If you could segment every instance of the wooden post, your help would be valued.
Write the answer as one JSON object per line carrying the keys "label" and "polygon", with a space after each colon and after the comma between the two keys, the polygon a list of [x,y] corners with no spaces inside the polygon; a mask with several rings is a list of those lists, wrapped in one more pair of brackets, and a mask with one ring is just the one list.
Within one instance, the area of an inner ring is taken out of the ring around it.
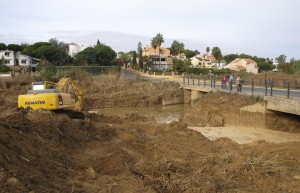
{"label": "wooden post", "polygon": [[288,86],[287,98],[289,98],[290,94],[290,83],[289,81]]}

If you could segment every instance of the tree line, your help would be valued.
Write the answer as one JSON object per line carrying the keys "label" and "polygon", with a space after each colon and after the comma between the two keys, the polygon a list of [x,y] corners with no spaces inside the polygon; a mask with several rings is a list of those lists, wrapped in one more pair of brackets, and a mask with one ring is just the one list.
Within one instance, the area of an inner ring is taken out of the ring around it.
{"label": "tree line", "polygon": [[[174,40],[171,45],[171,47],[167,47],[170,51],[170,52],[173,57],[173,69],[170,70],[186,72],[187,71],[191,71],[191,58],[196,55],[200,54],[199,50],[195,50],[185,49],[184,43],[177,40]],[[274,69],[273,63],[270,59],[243,54],[229,54],[223,56],[220,47],[213,47],[212,50],[208,47],[206,47],[206,51],[208,55],[210,54],[214,56],[218,63],[224,60],[227,64],[238,58],[253,59],[258,65],[260,71],[268,71]],[[121,60],[127,64],[128,63],[139,69],[145,69],[150,66],[154,64],[158,60],[154,57],[150,57],[142,56],[143,51],[141,42],[139,42],[137,51],[131,51],[127,53],[121,52],[119,54]],[[156,52],[156,48],[160,48],[162,43],[164,43],[164,39],[163,35],[159,33],[151,39],[151,45],[155,50]],[[181,60],[180,58],[175,56],[180,56],[181,54],[185,54],[186,58],[185,60]],[[135,61],[138,54],[138,62]],[[156,53],[155,54],[156,57],[160,53]]]}
{"label": "tree line", "polygon": [[117,54],[112,48],[102,43],[98,40],[96,46],[89,47],[82,51],[76,54],[76,58],[72,58],[68,54],[68,44],[61,41],[59,41],[55,38],[51,38],[48,42],[37,42],[31,45],[24,43],[20,45],[16,44],[11,44],[5,45],[4,43],[0,43],[0,50],[9,50],[13,51],[36,58],[41,59],[41,65],[50,65],[54,66],[71,65],[92,65],[107,66],[114,65]]}
{"label": "tree line", "polygon": [[[131,51],[127,53],[121,52],[118,53],[118,61],[116,52],[109,46],[102,44],[98,39],[96,45],[87,48],[77,54],[75,58],[71,58],[68,54],[68,44],[65,43],[54,38],[50,38],[48,42],[37,42],[31,45],[26,43],[16,44],[8,44],[0,43],[0,50],[6,50],[6,49],[21,53],[36,58],[41,59],[41,65],[50,65],[54,66],[71,65],[90,65],[107,66],[123,64],[127,65],[129,63],[135,67],[140,69],[144,69],[152,65],[157,59],[146,57],[142,55],[143,50],[141,42],[138,43],[137,51]],[[211,50],[210,47],[206,47],[206,53],[214,56],[219,64],[222,60],[228,64],[237,58],[242,58],[254,60],[258,65],[260,73],[261,72],[269,71],[274,69],[273,60],[266,58],[248,55],[246,54],[228,54],[223,56],[220,47],[213,47]],[[184,43],[177,40],[174,40],[169,48],[172,56],[176,56],[183,54],[185,54],[187,59],[183,61],[175,57],[173,57],[173,71],[190,71],[191,62],[190,58],[201,53],[197,50],[185,49]],[[296,60],[292,58],[288,63],[286,60],[287,56],[283,54],[276,58],[276,62],[278,63],[277,69],[286,73],[296,73],[300,72],[300,60]],[[160,33],[151,39],[151,46],[156,49],[158,46],[159,50],[164,41],[164,37]]]}
{"label": "tree line", "polygon": [[[300,72],[300,60],[291,59],[290,62],[286,62],[286,56],[282,55],[278,56],[275,61],[269,58],[254,56],[242,53],[243,54],[231,54],[223,55],[221,49],[218,47],[213,47],[211,50],[210,47],[206,47],[206,53],[214,56],[218,63],[222,61],[228,64],[235,60],[237,58],[251,59],[257,63],[260,72],[264,72],[274,70],[276,67],[273,62],[278,62],[277,70],[287,73],[295,73]],[[171,45],[171,47],[167,47],[170,51],[172,56],[176,56],[181,55],[182,53],[186,55],[186,60],[181,60],[175,57],[173,57],[173,69],[170,70],[186,72],[191,70],[191,62],[190,58],[201,53],[197,50],[185,49],[184,43],[177,40],[174,40]],[[142,51],[143,51],[141,42],[139,42],[137,51],[131,51],[127,53],[123,52],[119,53],[120,57],[124,62],[132,64],[135,68],[144,69],[156,62],[153,58],[149,57],[142,56]],[[164,42],[164,38],[162,34],[158,33],[156,36],[151,39],[151,46],[156,50],[157,46],[159,49]],[[137,57],[139,62],[136,62],[136,57]],[[159,53],[155,53],[156,56]]]}

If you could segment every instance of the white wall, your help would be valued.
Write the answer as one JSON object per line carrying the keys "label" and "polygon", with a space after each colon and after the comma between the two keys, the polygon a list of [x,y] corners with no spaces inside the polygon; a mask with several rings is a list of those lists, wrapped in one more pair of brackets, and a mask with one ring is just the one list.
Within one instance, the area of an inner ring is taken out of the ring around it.
{"label": "white wall", "polygon": [[200,61],[195,57],[192,57],[191,62],[192,66],[198,66]]}
{"label": "white wall", "polygon": [[[0,59],[4,59],[5,61],[9,61],[9,63],[3,63],[7,66],[12,66],[14,65],[14,61],[15,57],[13,51],[3,50],[4,51],[0,51]],[[9,56],[6,56],[5,53],[9,53]]]}
{"label": "white wall", "polygon": [[23,55],[19,53],[16,54],[16,55],[19,61],[19,64],[17,65],[24,66],[31,66],[32,62],[32,61],[31,57],[24,55]]}
{"label": "white wall", "polygon": [[[33,61],[32,57],[25,55],[21,54],[18,52],[14,54],[14,52],[12,51],[0,51],[0,59],[9,60],[9,63],[5,63],[6,66],[12,66],[16,65],[23,66],[36,66],[36,64],[31,64],[33,63],[32,59]],[[14,63],[15,59],[18,59],[18,63]],[[5,56],[5,53],[9,53],[9,56]],[[23,64],[22,62],[23,59]]]}
{"label": "white wall", "polygon": [[82,51],[87,48],[89,47],[87,46],[83,46],[85,45],[80,46],[76,44],[69,44],[68,55],[72,57],[72,58],[76,56],[76,54]]}
{"label": "white wall", "polygon": [[78,49],[79,51],[79,46],[77,45],[70,44],[69,46],[68,55],[71,55],[69,56],[73,57],[79,52]]}

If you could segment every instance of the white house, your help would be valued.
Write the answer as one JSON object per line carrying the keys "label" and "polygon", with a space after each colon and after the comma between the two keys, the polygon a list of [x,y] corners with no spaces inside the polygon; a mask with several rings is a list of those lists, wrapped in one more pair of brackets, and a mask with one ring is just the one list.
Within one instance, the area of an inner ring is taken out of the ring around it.
{"label": "white house", "polygon": [[186,56],[184,53],[179,53],[181,54],[173,55],[172,56],[172,57],[178,59],[182,61],[185,61],[187,57]]}
{"label": "white house", "polygon": [[36,66],[40,61],[40,59],[35,58],[19,53],[21,52],[16,52],[9,50],[1,50],[0,53],[0,59],[2,60],[3,64],[9,67],[17,66],[30,67],[31,69],[36,68]]}
{"label": "white house", "polygon": [[236,58],[236,59],[224,67],[225,69],[229,69],[233,70],[238,71],[245,69],[246,71],[247,72],[256,74],[258,73],[258,69],[257,64],[256,62],[250,59]]}
{"label": "white house", "polygon": [[172,69],[173,65],[173,60],[170,53],[170,50],[166,48],[160,47],[156,47],[156,48],[145,46],[147,47],[143,49],[142,56],[148,56],[146,57],[154,58],[154,63],[152,66],[153,70],[161,70]]}
{"label": "white house", "polygon": [[78,53],[89,47],[90,46],[85,46],[83,45],[79,46],[79,45],[75,43],[71,43],[69,44],[68,45],[68,55],[72,57],[73,58],[75,57],[77,53]]}
{"label": "white house", "polygon": [[276,67],[271,71],[279,71],[278,67],[279,63],[277,62],[273,62],[273,65]]}
{"label": "white house", "polygon": [[220,61],[219,63],[213,55],[204,54],[202,55],[197,55],[191,58],[192,67],[197,68],[222,68],[226,65],[225,61]]}
{"label": "white house", "polygon": [[203,55],[197,55],[191,58],[191,60],[192,65],[190,66],[193,68],[211,68],[213,67],[212,64],[211,60],[202,56]]}

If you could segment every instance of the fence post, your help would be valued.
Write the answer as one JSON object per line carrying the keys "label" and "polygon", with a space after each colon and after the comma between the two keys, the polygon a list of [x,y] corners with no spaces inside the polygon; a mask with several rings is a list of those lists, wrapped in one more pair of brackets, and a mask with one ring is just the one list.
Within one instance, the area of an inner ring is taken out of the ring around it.
{"label": "fence post", "polygon": [[261,85],[261,77],[260,79],[260,87]]}
{"label": "fence post", "polygon": [[183,85],[185,85],[185,74],[183,77]]}
{"label": "fence post", "polygon": [[192,74],[193,85],[194,87],[194,76]]}
{"label": "fence post", "polygon": [[211,88],[213,88],[213,82],[212,77],[210,80],[211,84]]}
{"label": "fence post", "polygon": [[214,87],[215,89],[215,84],[216,82],[214,77],[214,79]]}
{"label": "fence post", "polygon": [[289,98],[290,94],[290,81],[288,84],[288,89],[287,98]]}
{"label": "fence post", "polygon": [[252,77],[252,95],[254,91],[254,81]]}
{"label": "fence post", "polygon": [[283,78],[282,87],[283,89],[285,85],[285,80]]}
{"label": "fence post", "polygon": [[265,95],[267,95],[267,88],[268,84],[267,86],[267,81],[265,79]]}
{"label": "fence post", "polygon": [[270,96],[272,96],[273,86],[273,82],[271,82],[270,88],[271,86]]}
{"label": "fence post", "polygon": [[200,86],[200,77],[198,77],[198,86]]}

